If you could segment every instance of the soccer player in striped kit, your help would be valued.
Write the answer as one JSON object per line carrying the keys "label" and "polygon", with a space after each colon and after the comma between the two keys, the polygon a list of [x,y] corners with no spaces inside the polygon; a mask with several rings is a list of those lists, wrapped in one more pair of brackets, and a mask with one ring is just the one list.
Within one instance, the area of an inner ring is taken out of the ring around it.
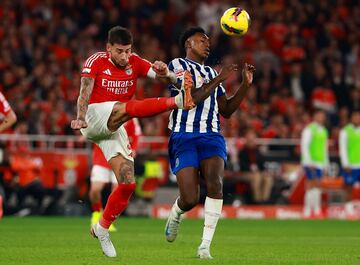
{"label": "soccer player in striped kit", "polygon": [[[171,112],[169,120],[169,128],[172,132],[169,142],[169,155],[172,172],[176,175],[180,193],[171,210],[165,229],[166,241],[173,242],[176,238],[182,214],[197,205],[199,198],[199,174],[205,178],[207,189],[207,195],[204,208],[205,217],[202,241],[197,252],[198,258],[212,258],[210,254],[210,246],[222,208],[223,198],[222,190],[223,186],[224,167],[227,155],[224,137],[220,132],[220,114],[227,119],[238,109],[239,105],[247,93],[252,83],[254,69],[253,65],[245,64],[242,73],[243,80],[240,86],[233,96],[227,98],[224,87],[220,84],[238,67],[232,68],[230,72],[225,66],[218,75],[215,70],[203,64],[210,52],[210,40],[202,28],[194,27],[185,31],[181,37],[180,46],[186,50],[186,57],[173,59],[169,65],[169,70],[177,74],[179,85],[182,81],[184,71],[190,71],[195,87],[192,95],[195,102],[197,92],[201,93],[208,84],[216,84],[215,88],[210,91],[207,98],[202,102],[196,102],[197,106],[191,110],[175,110]],[[170,86],[172,96],[178,93],[174,86]]]}

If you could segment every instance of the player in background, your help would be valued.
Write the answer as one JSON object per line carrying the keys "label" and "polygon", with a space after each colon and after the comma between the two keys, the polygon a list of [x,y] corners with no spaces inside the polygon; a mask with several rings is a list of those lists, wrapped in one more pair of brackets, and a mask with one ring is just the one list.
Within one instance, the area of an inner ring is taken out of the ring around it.
{"label": "player in background", "polygon": [[352,193],[353,187],[356,182],[360,182],[360,110],[354,110],[351,116],[351,122],[344,127],[340,132],[339,137],[339,152],[342,169],[342,173],[346,187],[348,198],[347,197],[348,202],[345,206],[345,210],[348,218],[351,219],[354,217],[354,211],[352,203]]}
{"label": "player in background", "polygon": [[[207,189],[207,195],[204,208],[205,217],[202,241],[197,252],[199,258],[212,258],[210,254],[210,247],[217,223],[222,211],[223,197],[222,191],[223,185],[224,168],[227,154],[224,138],[220,132],[220,114],[227,119],[238,109],[241,102],[246,95],[252,83],[254,67],[245,63],[242,73],[242,83],[233,96],[227,98],[224,87],[220,84],[234,71],[238,71],[236,64],[231,68],[224,67],[218,75],[215,70],[203,64],[210,52],[210,40],[202,28],[194,27],[185,31],[180,40],[181,47],[186,53],[186,58],[178,58],[171,61],[168,68],[177,74],[179,85],[183,80],[183,71],[190,71],[196,88],[194,93],[204,91],[207,84],[214,82],[217,86],[209,92],[206,99],[191,110],[175,110],[171,112],[168,127],[172,131],[169,142],[169,155],[172,172],[176,175],[180,194],[172,208],[165,229],[166,241],[173,242],[176,238],[182,214],[196,206],[199,200],[199,174],[205,178]],[[173,96],[178,93],[175,86],[169,86]]]}
{"label": "player in background", "polygon": [[325,112],[321,110],[317,110],[313,115],[313,122],[307,125],[302,132],[301,139],[301,162],[305,172],[306,179],[304,201],[304,211],[303,213],[305,218],[321,218],[323,217],[321,209],[321,192],[320,181],[329,165],[328,144],[328,132],[324,125],[326,121],[326,116]]}
{"label": "player in background", "polygon": [[0,133],[3,132],[12,126],[17,120],[16,114],[14,112],[10,106],[8,102],[2,93],[0,91]]}
{"label": "player in background", "polygon": [[[117,188],[117,181],[115,175],[110,166],[106,160],[100,148],[95,144],[93,146],[93,164],[91,172],[90,183],[89,197],[91,204],[92,214],[91,221],[91,225],[94,225],[100,220],[103,210],[101,195],[102,191],[107,183],[111,183],[111,187],[112,191]],[[140,125],[138,119],[134,118],[126,122],[124,126],[129,138],[132,151],[134,157],[138,146],[138,137],[142,134]],[[109,231],[113,232],[116,231],[116,227],[112,223],[109,228]]]}

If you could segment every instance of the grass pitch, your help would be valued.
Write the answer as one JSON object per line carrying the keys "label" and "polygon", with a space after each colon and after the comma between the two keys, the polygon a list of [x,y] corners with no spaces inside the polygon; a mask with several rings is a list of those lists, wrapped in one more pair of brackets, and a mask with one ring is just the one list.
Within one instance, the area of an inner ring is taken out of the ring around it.
{"label": "grass pitch", "polygon": [[104,256],[101,251],[98,241],[89,236],[89,218],[28,217],[24,218],[6,217],[0,220],[0,264],[10,265],[15,264],[79,264],[83,265],[94,264],[144,265],[151,264],[243,264],[360,264],[360,222],[336,221],[282,221],[268,220],[264,221],[242,220],[220,220],[218,226],[212,246],[213,260],[200,260],[195,257],[202,233],[203,220],[183,220],[177,240],[173,243],[166,243],[163,231],[166,220],[160,220],[133,218],[120,218],[116,224],[119,231],[111,234],[112,240],[117,250],[118,257],[110,259]]}

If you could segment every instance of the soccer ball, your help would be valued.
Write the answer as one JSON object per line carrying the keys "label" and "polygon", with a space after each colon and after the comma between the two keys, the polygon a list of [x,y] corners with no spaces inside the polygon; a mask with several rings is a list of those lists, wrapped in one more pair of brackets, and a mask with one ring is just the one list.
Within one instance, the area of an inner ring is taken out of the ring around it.
{"label": "soccer ball", "polygon": [[250,25],[250,16],[245,10],[238,7],[234,7],[227,10],[226,10],[221,18],[220,23],[222,29],[224,33],[230,36],[235,36],[239,37],[244,35],[247,32]]}

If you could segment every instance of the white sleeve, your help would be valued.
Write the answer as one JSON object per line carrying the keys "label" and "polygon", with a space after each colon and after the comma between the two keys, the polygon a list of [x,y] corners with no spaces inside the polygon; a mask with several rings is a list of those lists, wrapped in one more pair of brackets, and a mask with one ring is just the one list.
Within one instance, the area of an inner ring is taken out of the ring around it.
{"label": "white sleeve", "polygon": [[303,161],[302,161],[304,165],[307,165],[311,163],[310,147],[311,139],[312,136],[311,131],[309,127],[307,127],[303,130],[301,138],[301,153],[303,156]]}
{"label": "white sleeve", "polygon": [[339,151],[340,159],[342,167],[348,167],[349,165],[349,160],[347,151],[348,139],[347,134],[343,128],[340,132],[339,137]]}
{"label": "white sleeve", "polygon": [[[183,77],[185,71],[190,69],[189,68],[187,63],[184,59],[178,58],[176,58],[171,61],[168,66],[169,70],[175,74],[177,79],[177,84],[180,85],[181,85]],[[177,90],[176,86],[172,85],[171,86],[170,84],[169,89],[172,90],[178,91]]]}
{"label": "white sleeve", "polygon": [[155,79],[156,78],[156,74],[154,70],[153,70],[151,66],[148,71],[147,76],[148,77],[152,79]]}

